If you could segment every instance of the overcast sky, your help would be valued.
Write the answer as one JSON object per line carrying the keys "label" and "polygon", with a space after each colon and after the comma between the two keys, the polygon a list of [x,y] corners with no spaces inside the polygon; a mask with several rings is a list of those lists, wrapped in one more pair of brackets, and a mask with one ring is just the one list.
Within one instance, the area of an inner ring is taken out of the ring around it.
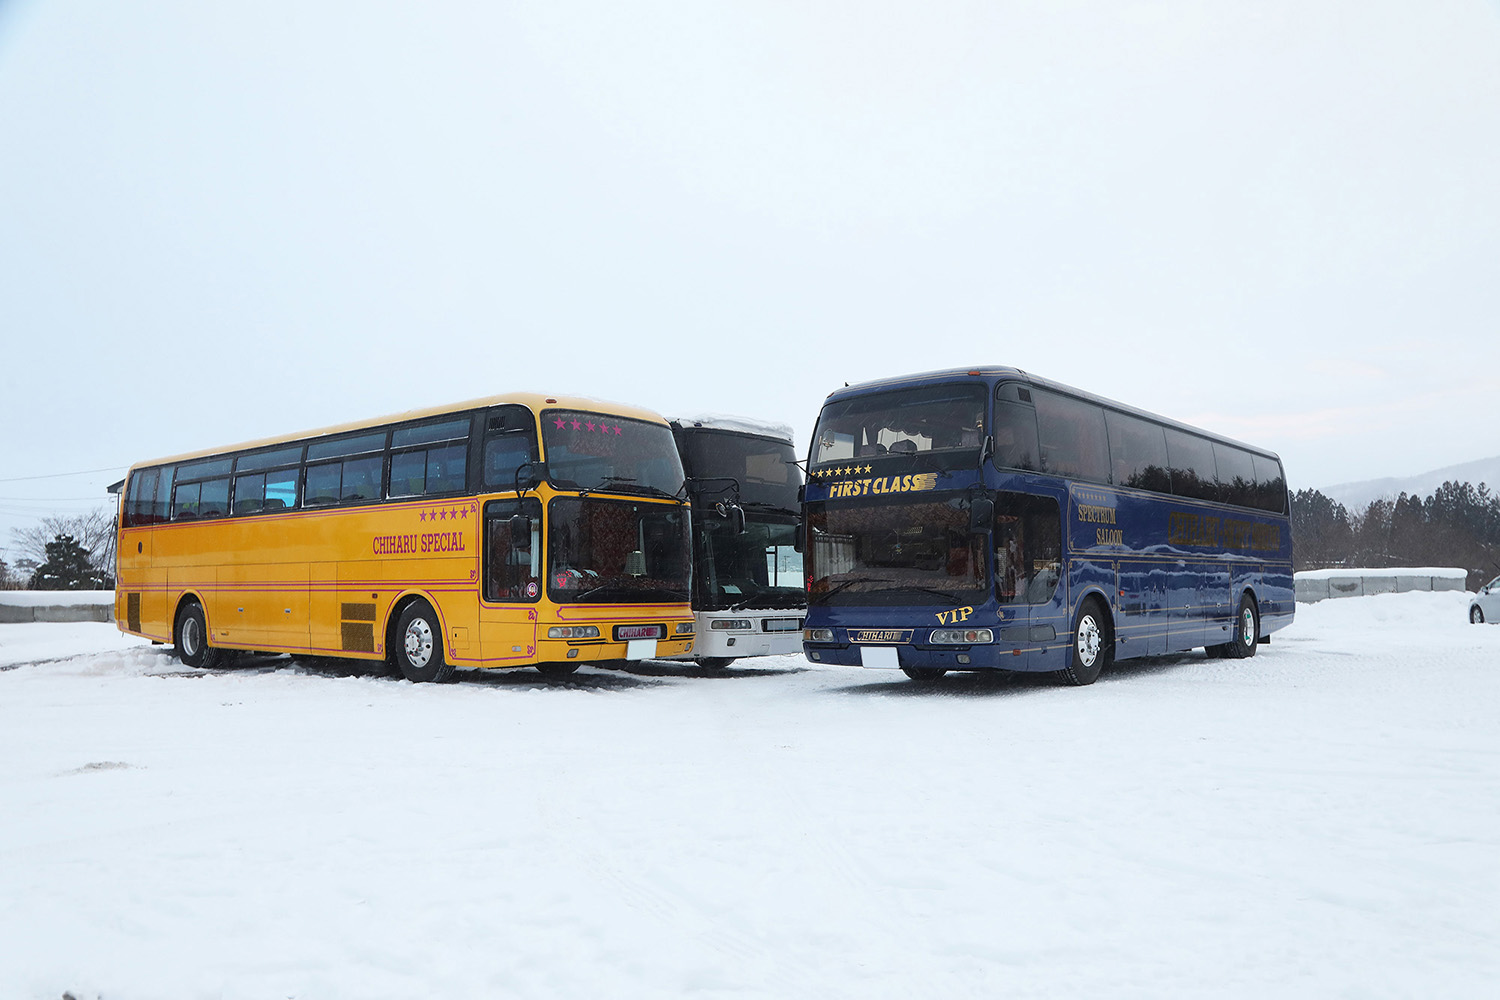
{"label": "overcast sky", "polygon": [[[845,382],[972,363],[1009,364],[1279,451],[1294,488],[1416,472],[1500,454],[1500,7],[1496,0],[986,0],[982,2],[315,2],[0,0],[0,548],[36,512],[82,509],[133,461],[513,390],[573,393],[638,403],[668,414],[722,411],[792,424],[803,451],[823,396]],[[95,469],[98,475],[16,482],[26,477]]]}

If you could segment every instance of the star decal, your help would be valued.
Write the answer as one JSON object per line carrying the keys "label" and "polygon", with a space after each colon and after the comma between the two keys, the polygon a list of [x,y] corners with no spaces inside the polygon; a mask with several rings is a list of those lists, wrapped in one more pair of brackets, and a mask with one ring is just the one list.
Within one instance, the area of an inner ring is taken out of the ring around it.
{"label": "star decal", "polygon": [[622,430],[620,426],[617,425],[613,427],[613,431],[616,436],[622,435]]}
{"label": "star decal", "polygon": [[419,519],[425,522],[428,518],[428,512],[424,510],[419,512]]}
{"label": "star decal", "polygon": [[448,515],[448,511],[446,509],[441,511],[439,516],[441,520],[446,520]]}
{"label": "star decal", "polygon": [[589,421],[586,425],[588,432],[594,432],[596,428],[595,424]]}
{"label": "star decal", "polygon": [[565,420],[561,418],[556,418],[555,423],[557,429],[564,429],[566,424]]}
{"label": "star decal", "polygon": [[582,426],[581,422],[575,419],[571,422],[573,430],[581,430]]}

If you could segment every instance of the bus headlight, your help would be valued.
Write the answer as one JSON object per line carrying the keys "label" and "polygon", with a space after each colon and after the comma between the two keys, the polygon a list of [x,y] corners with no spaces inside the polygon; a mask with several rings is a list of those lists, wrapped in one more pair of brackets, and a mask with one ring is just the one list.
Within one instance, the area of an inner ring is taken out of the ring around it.
{"label": "bus headlight", "polygon": [[547,635],[548,639],[580,639],[597,638],[601,635],[598,626],[554,626],[548,628]]}
{"label": "bus headlight", "polygon": [[692,635],[695,631],[695,622],[680,622],[675,625],[675,634],[679,636],[686,635]]}
{"label": "bus headlight", "polygon": [[929,642],[933,644],[958,644],[967,645],[993,643],[993,631],[989,629],[934,629],[930,635]]}
{"label": "bus headlight", "polygon": [[830,643],[834,641],[834,630],[827,628],[814,628],[804,630],[804,635],[805,641],[812,642],[826,642]]}
{"label": "bus headlight", "polygon": [[723,619],[711,621],[710,626],[711,630],[743,630],[747,631],[752,629],[753,625],[751,621],[746,619]]}

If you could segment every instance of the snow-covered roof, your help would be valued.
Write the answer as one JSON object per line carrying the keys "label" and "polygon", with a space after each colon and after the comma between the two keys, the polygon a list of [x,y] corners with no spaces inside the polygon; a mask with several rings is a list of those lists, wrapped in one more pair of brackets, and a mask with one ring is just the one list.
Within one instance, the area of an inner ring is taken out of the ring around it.
{"label": "snow-covered roof", "polygon": [[707,413],[693,416],[672,417],[672,422],[688,428],[701,428],[737,432],[781,439],[789,442],[793,441],[794,430],[791,425],[732,415]]}

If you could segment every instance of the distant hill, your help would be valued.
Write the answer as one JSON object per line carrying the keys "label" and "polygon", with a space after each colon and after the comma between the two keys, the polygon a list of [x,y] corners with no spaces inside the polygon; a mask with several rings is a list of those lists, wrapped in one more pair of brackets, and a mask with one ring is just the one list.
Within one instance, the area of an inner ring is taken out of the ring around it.
{"label": "distant hill", "polygon": [[1363,510],[1371,502],[1378,499],[1394,499],[1403,492],[1425,498],[1431,494],[1446,481],[1467,482],[1477,486],[1483,483],[1488,484],[1492,492],[1500,492],[1500,456],[1444,468],[1406,478],[1388,478],[1341,484],[1321,488],[1320,492],[1345,506],[1351,514]]}

